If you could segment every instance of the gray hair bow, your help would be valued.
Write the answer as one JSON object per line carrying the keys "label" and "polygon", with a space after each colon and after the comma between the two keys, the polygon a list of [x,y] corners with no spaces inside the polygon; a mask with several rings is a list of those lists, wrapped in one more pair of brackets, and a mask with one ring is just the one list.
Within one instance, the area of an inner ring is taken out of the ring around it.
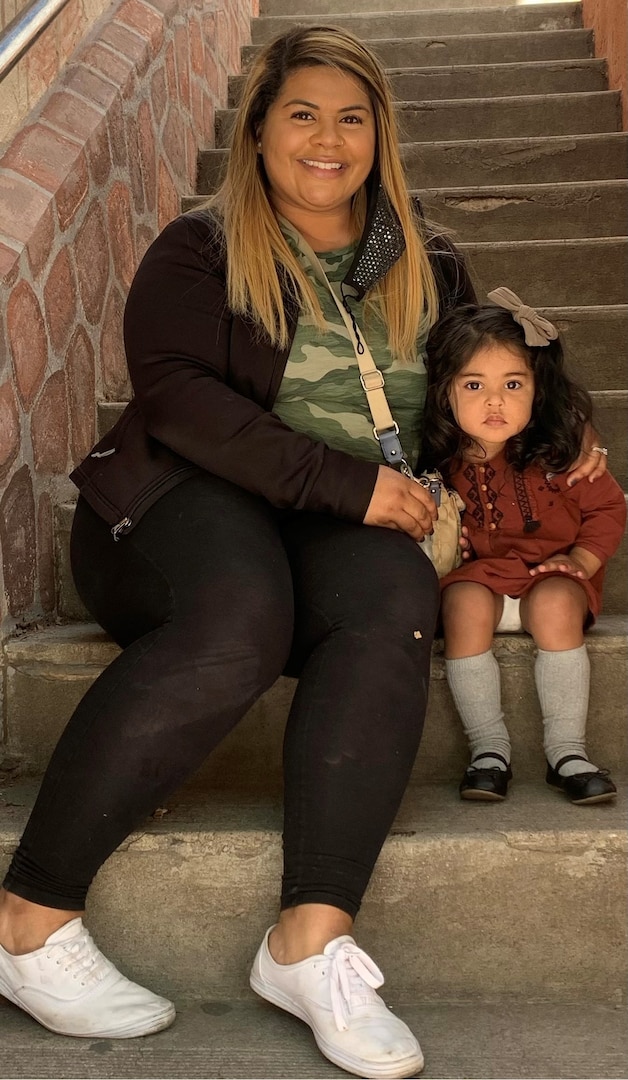
{"label": "gray hair bow", "polygon": [[499,287],[487,294],[489,299],[499,306],[511,312],[515,321],[521,325],[524,331],[525,343],[529,346],[543,347],[548,345],[550,340],[558,338],[558,330],[553,324],[538,314],[535,309],[524,304],[516,294],[506,287]]}

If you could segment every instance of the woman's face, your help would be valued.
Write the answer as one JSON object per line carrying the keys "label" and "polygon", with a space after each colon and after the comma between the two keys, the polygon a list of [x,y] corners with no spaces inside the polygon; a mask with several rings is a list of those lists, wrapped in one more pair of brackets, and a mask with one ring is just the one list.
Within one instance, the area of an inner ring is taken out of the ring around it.
{"label": "woman's face", "polygon": [[338,221],[344,216],[349,221],[352,197],[368,177],[374,162],[376,143],[376,128],[374,112],[367,92],[360,82],[339,70],[319,65],[299,69],[287,77],[277,98],[267,112],[259,137],[273,207],[302,231],[317,233],[306,225],[327,216]]}
{"label": "woman's face", "polygon": [[535,392],[534,377],[524,353],[497,342],[481,345],[454,378],[449,391],[449,402],[457,424],[484,451],[488,460],[500,452],[508,440],[522,431],[530,422]]}

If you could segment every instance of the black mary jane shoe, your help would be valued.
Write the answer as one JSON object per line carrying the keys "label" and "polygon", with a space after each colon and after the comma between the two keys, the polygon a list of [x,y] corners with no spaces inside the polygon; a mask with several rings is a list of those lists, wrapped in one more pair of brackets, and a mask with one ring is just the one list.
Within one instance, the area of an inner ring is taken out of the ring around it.
{"label": "black mary jane shoe", "polygon": [[[507,797],[508,784],[513,774],[509,763],[499,753],[486,753],[477,756],[466,769],[459,787],[460,797],[465,800],[486,801],[502,801]],[[497,758],[507,767],[503,770],[498,767],[484,768],[478,767],[475,763],[486,757]]]}
{"label": "black mary jane shoe", "polygon": [[560,760],[554,769],[548,762],[546,777],[546,783],[556,789],[563,791],[573,804],[590,804],[608,801],[616,797],[617,788],[610,778],[608,770],[593,770],[566,776],[560,774],[560,767],[567,762],[575,760],[581,760],[590,764],[587,759],[579,755],[567,755]]}

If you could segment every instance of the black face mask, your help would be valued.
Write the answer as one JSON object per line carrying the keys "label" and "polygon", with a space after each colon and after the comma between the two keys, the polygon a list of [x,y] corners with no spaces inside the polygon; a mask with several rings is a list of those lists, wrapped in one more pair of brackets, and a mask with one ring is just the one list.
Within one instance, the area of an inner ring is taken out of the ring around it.
{"label": "black face mask", "polygon": [[368,178],[367,207],[365,226],[352,263],[342,283],[343,296],[361,300],[369,289],[383,278],[400,257],[405,249],[404,235],[398,218],[381,183],[379,169],[375,167]]}

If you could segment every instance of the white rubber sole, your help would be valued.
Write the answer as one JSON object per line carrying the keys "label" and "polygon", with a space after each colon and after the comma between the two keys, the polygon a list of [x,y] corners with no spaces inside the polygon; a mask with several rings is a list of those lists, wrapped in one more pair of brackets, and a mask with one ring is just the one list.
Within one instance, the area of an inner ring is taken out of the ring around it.
{"label": "white rubber sole", "polygon": [[317,1045],[323,1056],[346,1071],[362,1078],[368,1076],[370,1080],[406,1080],[419,1074],[424,1066],[423,1054],[413,1054],[402,1061],[398,1061],[389,1065],[374,1063],[348,1055],[342,1054],[322,1037],[312,1025],[306,1013],[302,1010],[289,998],[278,990],[265,984],[253,972],[250,977],[250,988],[262,998],[297,1017],[310,1027]]}
{"label": "white rubber sole", "polygon": [[175,1005],[168,1003],[169,1007],[156,1014],[149,1023],[143,1023],[133,1022],[115,1031],[95,1029],[81,1032],[70,1031],[47,1021],[27,1007],[24,1003],[15,997],[9,988],[0,976],[0,995],[29,1015],[42,1026],[53,1033],[78,1038],[87,1038],[128,1039],[156,1033],[168,1027],[174,1022],[176,1015]]}

